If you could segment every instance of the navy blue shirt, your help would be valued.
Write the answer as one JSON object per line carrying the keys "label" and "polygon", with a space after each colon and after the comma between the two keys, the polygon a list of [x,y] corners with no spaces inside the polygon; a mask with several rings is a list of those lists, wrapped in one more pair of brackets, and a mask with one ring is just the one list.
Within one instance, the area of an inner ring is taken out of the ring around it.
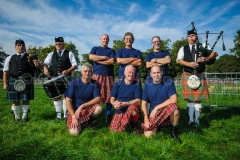
{"label": "navy blue shirt", "polygon": [[[146,55],[146,62],[150,62],[152,59],[157,58],[166,58],[164,57],[169,56],[170,58],[170,54],[169,51],[165,50],[161,50],[160,52],[151,52]],[[161,71],[163,72],[163,76],[167,76],[168,74],[168,65],[166,64],[167,65],[160,66]],[[151,79],[150,77],[150,73],[151,69],[149,67],[148,72],[148,78]]]}
{"label": "navy blue shirt", "polygon": [[[111,91],[110,95],[111,97],[115,97],[116,99],[117,100],[121,102],[127,102],[136,99],[141,99],[142,93],[142,86],[140,82],[134,81],[130,84],[126,84],[124,80],[120,80],[117,82],[115,82],[113,89]],[[127,110],[128,106],[124,107],[123,107],[119,110],[115,110],[115,113],[119,113],[124,112]]]}
{"label": "navy blue shirt", "polygon": [[65,91],[64,96],[68,97],[68,98],[72,99],[72,104],[75,111],[77,110],[79,106],[97,97],[101,97],[100,96],[99,84],[95,80],[91,80],[91,81],[87,83],[83,83],[81,78],[77,78],[72,81],[71,82],[67,90]]}
{"label": "navy blue shirt", "polygon": [[173,81],[169,78],[163,78],[163,81],[159,84],[154,84],[153,81],[149,82],[146,82],[144,85],[142,96],[142,100],[143,100],[150,103],[150,109],[149,113],[158,105],[162,103],[171,97],[172,95],[177,94],[175,86]]}
{"label": "navy blue shirt", "polygon": [[[142,61],[142,56],[140,51],[136,49],[132,48],[131,49],[123,48],[122,49],[118,49],[116,54],[116,58],[134,58],[141,59]],[[123,79],[125,77],[124,74],[125,66],[126,68],[127,64],[120,64],[119,67],[119,72],[118,77],[119,79]],[[139,72],[138,67],[134,66],[136,70],[135,78],[139,79]]]}
{"label": "navy blue shirt", "polygon": [[[94,69],[93,73],[96,74],[106,76],[114,76],[113,64],[111,65],[106,65],[100,64],[94,61],[93,69]],[[113,49],[106,47],[106,48],[99,46],[97,47],[93,47],[91,51],[90,50],[90,54],[94,54],[100,56],[106,56],[110,58],[111,60],[111,58],[115,58],[115,51]]]}

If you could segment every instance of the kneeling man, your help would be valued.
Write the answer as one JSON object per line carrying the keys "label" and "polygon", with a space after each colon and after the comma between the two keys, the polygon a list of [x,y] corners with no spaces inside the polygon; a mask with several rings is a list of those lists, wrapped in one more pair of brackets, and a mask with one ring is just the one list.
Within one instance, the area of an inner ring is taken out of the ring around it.
{"label": "kneeling man", "polygon": [[110,127],[110,131],[120,132],[125,131],[126,128],[128,124],[132,124],[133,129],[137,129],[138,125],[140,106],[141,99],[142,89],[141,83],[135,80],[134,81],[135,77],[136,70],[135,72],[135,67],[131,65],[127,65],[124,72],[125,78],[115,83],[110,95],[111,97],[110,101],[112,105],[113,105],[115,109],[115,113],[111,122]]}
{"label": "kneeling man", "polygon": [[[162,75],[163,74],[159,66],[153,66],[150,73],[152,80],[145,83],[143,90],[142,99],[142,109],[144,116],[144,122],[142,125],[143,131],[144,129],[144,134],[146,137],[150,137],[151,135],[156,134],[158,126],[166,126],[170,124],[171,122],[171,134],[172,138],[177,140],[180,141],[177,131],[178,131],[178,127],[180,116],[180,109],[178,105],[176,104],[177,100],[177,95],[176,91],[175,86],[172,80],[168,78],[163,78]],[[148,112],[147,105],[149,103],[150,103],[150,107]]]}
{"label": "kneeling man", "polygon": [[93,68],[91,64],[87,63],[85,63],[82,67],[81,73],[82,77],[74,79],[70,84],[67,90],[64,95],[65,97],[66,95],[66,104],[68,112],[68,122],[67,122],[70,134],[74,135],[78,135],[81,131],[81,127],[83,123],[88,124],[89,127],[91,127],[91,122],[102,113],[102,106],[98,103],[100,103],[100,96],[99,85],[96,81],[91,79],[91,77],[93,73]]}

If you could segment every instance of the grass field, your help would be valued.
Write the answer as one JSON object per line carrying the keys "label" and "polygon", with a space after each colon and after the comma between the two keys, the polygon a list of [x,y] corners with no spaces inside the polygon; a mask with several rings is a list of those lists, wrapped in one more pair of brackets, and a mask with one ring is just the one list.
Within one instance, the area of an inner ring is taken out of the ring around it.
{"label": "grass field", "polygon": [[0,84],[1,89],[0,100],[0,159],[50,159],[56,160],[57,159],[97,159],[101,160],[110,159],[136,160],[143,159],[155,160],[164,159],[178,159],[182,160],[187,159],[195,160],[210,159],[224,159],[235,160],[240,159],[240,108],[216,107],[212,115],[208,107],[203,108],[203,112],[201,115],[201,127],[194,126],[189,128],[184,127],[188,120],[188,116],[185,110],[185,102],[179,99],[178,102],[181,108],[181,114],[180,127],[179,131],[182,144],[179,144],[171,139],[170,134],[170,127],[165,127],[156,135],[148,139],[140,135],[135,135],[129,130],[123,133],[115,133],[109,132],[109,125],[105,123],[105,111],[94,124],[98,129],[96,132],[89,129],[84,129],[82,133],[78,136],[73,136],[69,135],[65,121],[55,120],[55,111],[53,107],[53,102],[48,99],[43,89],[39,88],[35,88],[35,100],[31,102],[31,111],[29,115],[30,119],[29,123],[15,122],[10,108],[11,103],[6,101],[6,93],[2,88]]}

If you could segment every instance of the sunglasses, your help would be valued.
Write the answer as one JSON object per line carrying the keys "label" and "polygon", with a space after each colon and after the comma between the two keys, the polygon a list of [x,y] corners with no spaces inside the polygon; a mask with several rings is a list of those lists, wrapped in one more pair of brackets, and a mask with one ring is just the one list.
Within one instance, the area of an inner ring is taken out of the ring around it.
{"label": "sunglasses", "polygon": [[18,46],[21,47],[19,46],[25,47],[25,45],[23,44],[17,44],[17,46]]}

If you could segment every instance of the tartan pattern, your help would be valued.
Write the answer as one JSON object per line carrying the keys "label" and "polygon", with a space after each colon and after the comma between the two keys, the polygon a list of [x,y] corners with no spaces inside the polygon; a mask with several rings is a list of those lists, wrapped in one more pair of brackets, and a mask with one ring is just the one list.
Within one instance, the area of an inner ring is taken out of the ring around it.
{"label": "tartan pattern", "polygon": [[[97,106],[101,105],[99,104],[95,104],[94,106],[86,108],[82,110],[79,116],[78,122],[81,124],[89,120],[90,119],[90,115],[93,113]],[[72,122],[72,117],[68,112],[68,116],[67,125],[70,130]]]}
{"label": "tartan pattern", "polygon": [[101,75],[93,74],[92,79],[96,80],[96,82],[97,80],[100,86],[100,90],[101,100],[99,101],[103,102],[108,103],[110,102],[110,95],[111,89],[112,89],[114,85],[114,81],[115,81],[113,76],[105,76]]}
{"label": "tartan pattern", "polygon": [[168,105],[163,108],[158,110],[154,117],[155,118],[150,118],[149,120],[150,124],[149,128],[145,128],[144,123],[142,123],[142,127],[144,131],[148,131],[153,129],[159,126],[166,126],[170,124],[170,120],[169,116],[176,110],[180,110],[179,106],[176,104],[170,104]]}
{"label": "tartan pattern", "polygon": [[7,92],[7,100],[10,101],[24,101],[33,100],[34,98],[34,87],[32,79],[30,83],[31,84],[26,84],[26,87],[24,91],[20,92],[16,91],[14,88],[14,84],[16,80],[15,78],[9,77],[7,84],[8,83],[9,90]]}
{"label": "tartan pattern", "polygon": [[192,74],[187,72],[183,72],[182,74],[182,78],[181,82],[182,90],[181,95],[184,100],[194,101],[194,102],[206,100],[206,101],[209,100],[209,94],[208,90],[207,83],[204,72],[196,74],[196,76],[200,79],[200,83],[201,83],[199,88],[194,90],[189,87],[187,83],[189,76],[193,75]]}
{"label": "tartan pattern", "polygon": [[132,110],[137,112],[138,115],[140,110],[139,106],[138,106],[134,104],[133,104],[131,105],[130,105],[126,111],[127,112],[123,112],[118,114],[114,114],[114,115],[111,122],[110,127],[110,131],[120,132],[125,131],[125,130],[127,126],[131,121],[131,112]]}

